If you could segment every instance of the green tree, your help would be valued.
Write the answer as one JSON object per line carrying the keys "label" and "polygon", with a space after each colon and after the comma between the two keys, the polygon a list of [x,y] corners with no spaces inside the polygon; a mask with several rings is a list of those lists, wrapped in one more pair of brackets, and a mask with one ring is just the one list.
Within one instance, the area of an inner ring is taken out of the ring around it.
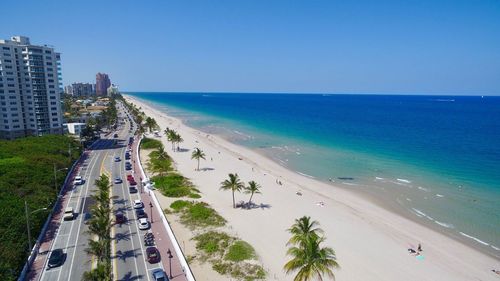
{"label": "green tree", "polygon": [[333,272],[333,268],[339,268],[334,250],[329,247],[322,247],[321,244],[326,240],[317,233],[323,233],[317,221],[311,221],[310,217],[305,216],[299,219],[296,219],[294,224],[288,231],[292,234],[292,238],[286,244],[290,246],[286,253],[293,258],[284,265],[284,269],[287,274],[297,272],[293,280],[296,281],[306,281],[315,279],[322,280],[325,275],[332,279],[336,279]]}
{"label": "green tree", "polygon": [[233,208],[236,208],[235,199],[235,194],[234,196],[235,191],[241,191],[244,187],[244,185],[239,178],[238,174],[237,173],[233,174],[231,173],[228,175],[229,179],[224,180],[221,184],[220,190],[231,190],[232,192],[233,206]]}
{"label": "green tree", "polygon": [[197,170],[199,171],[200,158],[205,160],[205,154],[201,149],[197,148],[195,148],[192,153],[191,158],[192,159],[196,159],[197,161]]}
{"label": "green tree", "polygon": [[254,194],[261,194],[261,190],[260,192],[261,187],[259,184],[254,181],[251,181],[247,184],[249,185],[245,187],[245,194],[251,194],[249,199],[248,206],[250,207],[252,202],[251,201]]}
{"label": "green tree", "polygon": [[111,274],[110,276],[111,269],[109,264],[107,263],[98,263],[97,267],[94,269],[90,271],[84,272],[84,273],[82,277],[82,281],[110,281],[111,279]]}
{"label": "green tree", "polygon": [[160,145],[157,150],[157,159],[164,160],[168,159],[169,156],[168,155],[165,150],[163,145]]}

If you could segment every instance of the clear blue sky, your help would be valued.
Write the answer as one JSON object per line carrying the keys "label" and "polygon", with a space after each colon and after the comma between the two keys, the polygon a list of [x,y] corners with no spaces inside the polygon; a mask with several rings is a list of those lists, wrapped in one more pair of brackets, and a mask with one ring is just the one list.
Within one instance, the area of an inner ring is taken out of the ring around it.
{"label": "clear blue sky", "polygon": [[2,1],[0,21],[0,38],[9,38],[13,35],[28,35],[34,43],[54,45],[62,54],[64,84],[76,81],[92,81],[97,71],[109,73],[113,82],[118,84],[122,90],[163,91],[306,92],[351,93],[427,93],[500,95],[500,1],[440,1],[436,0],[398,1],[275,1],[271,0],[137,1],[13,1]]}

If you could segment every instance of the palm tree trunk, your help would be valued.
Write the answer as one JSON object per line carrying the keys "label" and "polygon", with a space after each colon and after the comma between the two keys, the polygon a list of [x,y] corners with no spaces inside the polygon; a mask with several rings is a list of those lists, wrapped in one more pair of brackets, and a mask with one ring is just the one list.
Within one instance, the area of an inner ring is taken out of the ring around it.
{"label": "palm tree trunk", "polygon": [[236,208],[235,203],[235,201],[234,190],[232,190],[233,204],[233,208]]}
{"label": "palm tree trunk", "polygon": [[250,208],[252,198],[254,194],[253,192],[252,192],[250,197],[248,205],[249,205]]}
{"label": "palm tree trunk", "polygon": [[200,159],[198,157],[197,161],[198,159],[198,164],[197,168],[198,172],[200,170],[199,167]]}

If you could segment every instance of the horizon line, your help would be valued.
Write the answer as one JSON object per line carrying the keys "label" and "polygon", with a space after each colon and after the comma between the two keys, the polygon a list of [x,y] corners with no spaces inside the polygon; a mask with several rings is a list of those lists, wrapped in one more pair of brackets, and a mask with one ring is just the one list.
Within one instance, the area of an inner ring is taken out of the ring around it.
{"label": "horizon line", "polygon": [[190,93],[203,94],[266,94],[285,94],[308,95],[381,95],[388,96],[386,95],[401,96],[452,96],[475,97],[482,97],[486,96],[491,97],[500,97],[500,94],[468,94],[434,93],[360,93],[338,93],[318,92],[242,92],[220,91],[132,91],[126,90],[128,91],[119,91],[125,93],[185,93],[192,94]]}

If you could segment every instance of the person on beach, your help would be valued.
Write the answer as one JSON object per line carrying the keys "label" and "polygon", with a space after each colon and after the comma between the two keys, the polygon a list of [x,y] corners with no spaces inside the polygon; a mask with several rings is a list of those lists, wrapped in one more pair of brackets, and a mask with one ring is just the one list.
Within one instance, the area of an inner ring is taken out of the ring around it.
{"label": "person on beach", "polygon": [[418,249],[418,252],[422,252],[423,251],[420,243],[418,245],[417,251]]}

